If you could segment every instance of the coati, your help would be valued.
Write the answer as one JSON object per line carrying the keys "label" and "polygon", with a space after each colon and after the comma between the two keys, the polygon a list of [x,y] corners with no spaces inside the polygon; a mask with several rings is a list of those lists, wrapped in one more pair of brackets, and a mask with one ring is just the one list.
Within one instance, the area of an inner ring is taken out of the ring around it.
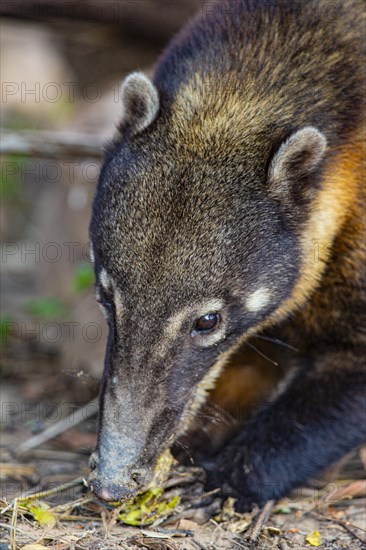
{"label": "coati", "polygon": [[99,435],[89,484],[96,495],[107,502],[130,498],[148,482],[159,455],[187,429],[220,375],[225,378],[225,364],[254,337],[280,340],[299,350],[289,360],[287,375],[275,392],[218,452],[208,475],[209,485],[221,488],[222,497],[235,496],[237,509],[242,511],[288,493],[366,440],[365,161],[365,5],[363,0],[234,0],[206,4],[196,18],[174,38],[158,62],[152,79],[137,71],[126,78],[121,89],[122,117],[117,134],[107,148],[93,207],[90,231],[96,277],[97,297],[110,327],[101,388]]}

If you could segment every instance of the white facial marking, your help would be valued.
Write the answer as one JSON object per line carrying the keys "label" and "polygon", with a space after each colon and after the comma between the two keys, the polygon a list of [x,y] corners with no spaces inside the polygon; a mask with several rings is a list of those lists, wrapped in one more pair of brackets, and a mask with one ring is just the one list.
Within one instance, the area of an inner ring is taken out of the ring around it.
{"label": "white facial marking", "polygon": [[108,275],[104,268],[100,272],[99,277],[100,283],[106,291],[110,290],[111,286],[110,280]]}
{"label": "white facial marking", "polygon": [[96,263],[95,262],[95,257],[92,243],[90,241],[89,246],[89,257],[92,264]]}
{"label": "white facial marking", "polygon": [[[212,312],[220,311],[224,305],[222,301],[218,299],[214,299],[201,304],[196,308],[189,306],[184,307],[178,312],[174,314],[168,319],[164,332],[164,337],[156,343],[154,350],[157,355],[163,356],[171,343],[178,335],[184,322],[188,316],[192,316],[192,329],[193,327],[193,322],[200,317]],[[225,331],[225,326],[221,326],[218,330],[213,332],[212,334],[208,334],[203,337],[198,336],[196,340],[199,345],[203,347],[207,347],[213,345],[222,339]]]}
{"label": "white facial marking", "polygon": [[[110,279],[105,270],[106,269],[102,269],[99,274],[99,281],[100,285],[104,288],[105,291],[110,292],[111,287],[111,283]],[[96,298],[99,303],[100,308],[105,319],[108,319],[108,315],[107,311],[103,305],[104,304],[100,303],[101,295],[97,285],[96,290]]]}
{"label": "white facial marking", "polygon": [[103,305],[102,303],[98,302],[99,307],[105,319],[108,320],[108,315],[107,311]]}
{"label": "white facial marking", "polygon": [[114,286],[114,300],[116,315],[117,318],[121,317],[121,316],[123,312],[123,302],[121,294],[118,289]]}
{"label": "white facial marking", "polygon": [[[116,317],[118,318],[122,316],[123,312],[123,300],[120,292],[116,284],[107,273],[105,269],[101,269],[99,276],[99,281],[101,286],[110,294],[112,294],[115,308]],[[101,309],[105,317],[108,318],[108,314],[102,304],[100,304]],[[100,301],[100,293],[97,285],[96,291],[96,295],[97,301]]]}
{"label": "white facial marking", "polygon": [[246,302],[246,306],[247,310],[251,312],[255,312],[259,311],[267,305],[269,301],[271,296],[268,288],[262,287],[248,296]]}
{"label": "white facial marking", "polygon": [[172,315],[168,320],[165,330],[166,335],[170,340],[176,337],[179,331],[184,320],[191,310],[192,309],[188,307],[186,307],[177,313]]}
{"label": "white facial marking", "polygon": [[[168,320],[165,331],[167,336],[170,338],[174,338],[178,333],[184,321],[189,314],[192,313],[192,307],[187,306],[177,313],[171,316]],[[195,313],[195,319],[211,312],[219,311],[223,306],[222,301],[216,299],[207,302],[199,306]]]}

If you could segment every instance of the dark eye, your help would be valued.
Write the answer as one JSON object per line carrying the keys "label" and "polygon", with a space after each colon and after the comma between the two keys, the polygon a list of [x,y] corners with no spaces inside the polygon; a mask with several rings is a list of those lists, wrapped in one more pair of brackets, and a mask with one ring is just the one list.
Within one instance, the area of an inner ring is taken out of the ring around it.
{"label": "dark eye", "polygon": [[97,300],[105,309],[108,313],[112,311],[113,307],[113,300],[111,295],[107,294],[105,290],[103,289],[99,289],[97,293]]}
{"label": "dark eye", "polygon": [[207,333],[212,331],[218,324],[220,320],[220,315],[217,313],[209,313],[196,320],[193,329],[193,333]]}

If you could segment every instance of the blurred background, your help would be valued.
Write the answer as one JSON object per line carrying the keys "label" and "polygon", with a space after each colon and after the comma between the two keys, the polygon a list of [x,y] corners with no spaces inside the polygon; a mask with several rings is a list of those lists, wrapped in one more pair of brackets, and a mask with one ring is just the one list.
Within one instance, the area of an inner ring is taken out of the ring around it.
{"label": "blurred background", "polygon": [[[139,68],[149,73],[168,40],[201,5],[196,0],[167,0],[109,1],[13,0],[2,3],[1,40],[1,126],[1,261],[1,423],[2,451],[6,452],[65,417],[96,396],[103,365],[106,326],[94,298],[94,277],[88,254],[88,226],[92,199],[98,175],[103,141],[112,136],[120,115],[119,87],[124,75]],[[89,452],[94,445],[95,420],[85,422],[82,433],[79,427],[68,431],[50,442],[51,447]]]}

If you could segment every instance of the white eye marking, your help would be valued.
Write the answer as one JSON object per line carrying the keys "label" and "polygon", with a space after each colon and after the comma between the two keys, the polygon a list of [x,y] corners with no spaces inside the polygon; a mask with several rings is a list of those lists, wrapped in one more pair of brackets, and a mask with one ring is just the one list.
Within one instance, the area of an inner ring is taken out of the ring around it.
{"label": "white eye marking", "polygon": [[[183,308],[178,312],[172,315],[168,320],[165,329],[164,336],[156,345],[157,354],[163,355],[168,348],[168,347],[178,335],[184,322],[187,318],[189,316],[193,317],[193,321],[209,313],[219,312],[225,306],[221,299],[214,299],[198,305],[199,306],[187,306]],[[202,347],[208,347],[214,345],[223,339],[225,335],[226,323],[222,323],[218,329],[211,334],[199,335],[198,333],[194,343]],[[187,330],[192,330],[193,326]]]}
{"label": "white eye marking", "polygon": [[179,312],[174,314],[168,319],[167,324],[165,330],[166,335],[169,340],[173,339],[177,336],[186,317],[190,313],[191,309],[190,307],[185,307]]}
{"label": "white eye marking", "polygon": [[248,311],[253,312],[259,311],[267,305],[269,301],[271,296],[269,291],[266,287],[261,287],[248,296],[246,303],[246,307]]}
{"label": "white eye marking", "polygon": [[115,289],[114,287],[114,301],[116,313],[116,317],[118,318],[122,316],[123,312],[123,302],[121,294],[116,287]]}
{"label": "white eye marking", "polygon": [[[123,300],[120,292],[115,282],[107,273],[105,269],[102,269],[99,274],[99,281],[100,285],[105,291],[108,296],[111,296],[111,301],[113,300],[116,316],[118,318],[122,316],[123,312]],[[96,292],[96,298],[99,303],[104,316],[108,319],[109,315],[101,300],[101,292],[97,285]]]}
{"label": "white eye marking", "polygon": [[[192,311],[193,307],[185,306],[182,310],[175,314],[171,316],[168,320],[165,331],[169,338],[173,338],[177,336],[185,319]],[[214,299],[203,304],[199,306],[195,312],[196,319],[209,313],[213,313],[221,310],[223,306],[223,301],[216,299]]]}
{"label": "white eye marking", "polygon": [[90,242],[89,245],[89,257],[92,264],[96,263],[95,262],[95,258],[92,242]]}
{"label": "white eye marking", "polygon": [[98,302],[98,304],[103,315],[106,320],[110,319],[109,318],[109,317],[108,313],[106,309],[103,305],[102,303]]}
{"label": "white eye marking", "polygon": [[95,292],[95,294],[97,302],[99,302],[101,298],[100,292],[98,287],[97,285]]}
{"label": "white eye marking", "polygon": [[[111,284],[110,279],[105,269],[102,269],[99,274],[99,282],[101,286],[105,291],[106,293],[110,293],[111,289]],[[104,317],[108,320],[108,318],[109,318],[107,309],[104,306],[102,302],[102,294],[100,290],[97,285],[96,290],[96,299],[99,304],[101,310]]]}
{"label": "white eye marking", "polygon": [[109,291],[111,287],[111,283],[108,275],[104,268],[100,271],[99,278],[100,283],[106,291]]}

